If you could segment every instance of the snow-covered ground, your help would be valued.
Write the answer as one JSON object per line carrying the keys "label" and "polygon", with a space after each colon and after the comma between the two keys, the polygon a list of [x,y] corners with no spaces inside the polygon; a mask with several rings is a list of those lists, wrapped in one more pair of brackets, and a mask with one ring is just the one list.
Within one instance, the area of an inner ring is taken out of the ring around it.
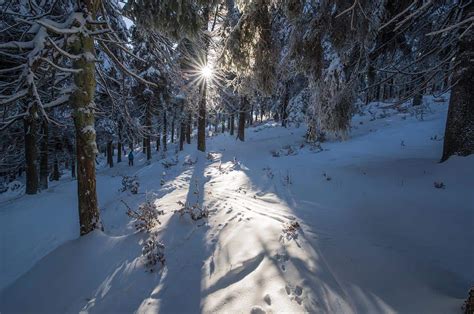
{"label": "snow-covered ground", "polygon": [[[226,134],[208,139],[208,150],[215,157],[211,162],[205,154],[196,154],[194,144],[179,155],[179,163],[167,169],[156,158],[148,166],[139,153],[136,166],[129,168],[124,162],[113,168],[99,170],[98,192],[105,231],[78,238],[75,181],[66,178],[42,194],[0,201],[1,257],[0,312],[95,312],[194,313],[198,312],[255,313],[274,312],[387,313],[457,313],[474,279],[474,157],[453,157],[443,164],[439,164],[447,106],[443,103],[431,101],[431,109],[421,122],[411,114],[379,109],[382,105],[373,104],[372,114],[354,117],[352,131],[346,141],[332,141],[322,144],[323,151],[303,144],[304,127],[284,129],[271,122],[247,130],[246,143],[241,143]],[[145,272],[140,243],[146,236],[135,232],[122,200],[135,208],[146,199],[153,199],[165,213],[157,230],[165,246],[166,266],[157,272]],[[172,213],[180,207],[179,201],[207,207],[211,213],[208,219],[196,221]],[[121,175],[137,174],[140,182],[140,193],[119,192]],[[293,221],[301,225],[295,239],[282,231]],[[185,158],[198,159],[195,165],[182,165]],[[435,188],[435,182],[444,184],[444,188]]]}

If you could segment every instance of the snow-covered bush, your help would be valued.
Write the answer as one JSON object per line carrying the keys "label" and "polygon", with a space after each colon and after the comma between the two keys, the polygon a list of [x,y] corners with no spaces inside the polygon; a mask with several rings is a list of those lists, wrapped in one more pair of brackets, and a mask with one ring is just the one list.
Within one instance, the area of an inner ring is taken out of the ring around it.
{"label": "snow-covered bush", "polygon": [[272,150],[271,153],[273,157],[288,156],[298,155],[298,150],[292,146],[290,145],[286,145],[281,148],[282,149],[276,150]]}
{"label": "snow-covered bush", "polygon": [[172,158],[166,159],[161,162],[165,169],[167,169],[178,164],[179,160],[178,161],[178,156],[175,156],[175,158]]}
{"label": "snow-covered bush", "polygon": [[25,188],[24,184],[18,181],[13,181],[9,183],[4,182],[0,183],[0,193],[11,192],[21,192],[21,190]]}
{"label": "snow-covered bush", "polygon": [[162,267],[165,263],[165,258],[164,254],[165,246],[163,242],[159,240],[156,234],[152,233],[149,237],[143,244],[142,251],[142,255],[145,260],[145,267],[149,268],[150,273],[154,271],[157,264],[160,263]]}
{"label": "snow-covered bush", "polygon": [[271,168],[270,167],[266,167],[261,170],[265,171],[266,176],[270,179],[273,179],[274,175],[274,174]]}
{"label": "snow-covered bush", "polygon": [[463,308],[465,314],[470,314],[474,313],[474,286],[472,287],[471,287],[469,291],[469,295],[462,308]]}
{"label": "snow-covered bush", "polygon": [[292,184],[292,179],[290,174],[287,170],[287,173],[284,175],[282,175],[282,181],[285,186],[288,186]]}
{"label": "snow-covered bush", "polygon": [[285,224],[284,228],[283,229],[283,233],[284,235],[287,240],[297,239],[298,237],[298,230],[300,229],[300,225],[297,221],[293,221],[290,223]]}
{"label": "snow-covered bush", "polygon": [[126,205],[128,208],[127,215],[135,220],[134,225],[137,230],[149,233],[156,225],[161,224],[160,219],[159,221],[159,216],[164,214],[163,210],[158,210],[154,202],[148,200],[139,206],[137,211],[132,210],[128,205]]}
{"label": "snow-covered bush", "polygon": [[191,166],[197,163],[197,156],[195,160],[193,160],[190,156],[186,156],[184,163],[183,161],[183,166]]}
{"label": "snow-covered bush", "polygon": [[182,201],[178,201],[178,203],[181,207],[180,209],[176,210],[176,214],[177,213],[181,216],[188,214],[192,220],[198,220],[209,217],[209,210],[206,208],[202,208],[197,204],[191,205],[187,203],[183,203]]}
{"label": "snow-covered bush", "polygon": [[138,193],[139,183],[137,176],[124,176],[122,179],[122,187],[120,191],[123,192],[129,190],[132,194],[136,194]]}

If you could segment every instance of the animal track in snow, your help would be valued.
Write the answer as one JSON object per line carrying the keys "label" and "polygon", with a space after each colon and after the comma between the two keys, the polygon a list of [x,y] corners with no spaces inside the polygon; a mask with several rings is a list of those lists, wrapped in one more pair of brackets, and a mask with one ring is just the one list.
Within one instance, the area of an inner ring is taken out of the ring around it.
{"label": "animal track in snow", "polygon": [[253,306],[250,312],[252,314],[266,314],[266,311],[262,308],[259,306]]}
{"label": "animal track in snow", "polygon": [[292,285],[288,284],[285,287],[286,292],[290,298],[290,300],[295,301],[300,305],[302,305],[303,301],[302,295],[303,293],[303,289],[301,286],[297,285],[294,287]]}

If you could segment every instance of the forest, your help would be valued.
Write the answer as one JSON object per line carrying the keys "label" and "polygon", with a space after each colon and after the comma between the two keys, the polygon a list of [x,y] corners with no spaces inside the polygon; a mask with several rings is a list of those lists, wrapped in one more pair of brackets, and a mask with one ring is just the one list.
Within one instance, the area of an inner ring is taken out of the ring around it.
{"label": "forest", "polygon": [[474,2],[470,0],[75,0],[0,0],[0,313],[303,313],[474,313],[474,44]]}

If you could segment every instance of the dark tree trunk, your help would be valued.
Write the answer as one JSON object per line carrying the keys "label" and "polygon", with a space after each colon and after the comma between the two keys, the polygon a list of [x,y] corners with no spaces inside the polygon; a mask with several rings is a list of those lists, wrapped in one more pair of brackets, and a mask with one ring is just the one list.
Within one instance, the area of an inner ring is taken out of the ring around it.
{"label": "dark tree trunk", "polygon": [[[100,218],[96,190],[96,176],[95,159],[97,151],[96,140],[96,135],[94,126],[95,122],[94,94],[96,86],[95,71],[95,61],[91,58],[79,58],[73,62],[74,68],[82,70],[74,74],[74,81],[76,88],[71,97],[70,102],[73,108],[76,134],[77,174],[78,188],[78,203],[80,231],[81,235],[87,234],[97,228],[101,228]],[[71,44],[71,52],[76,55],[90,55],[95,56],[95,49],[93,37],[81,34],[77,34]],[[97,0],[90,0],[88,1],[80,1],[89,12],[94,16],[99,7],[100,2]]]}
{"label": "dark tree trunk", "polygon": [[148,105],[146,110],[145,125],[146,129],[145,144],[144,142],[145,146],[144,145],[146,152],[147,160],[151,160],[151,135],[150,135],[152,131],[152,118],[151,107],[152,106]]}
{"label": "dark tree trunk", "polygon": [[240,141],[245,141],[245,125],[247,113],[247,100],[245,96],[241,97],[241,104],[239,114],[239,119],[237,137]]}
{"label": "dark tree trunk", "polygon": [[192,118],[191,113],[189,113],[187,121],[186,130],[186,140],[187,144],[191,144],[191,138],[192,122]]}
{"label": "dark tree trunk", "polygon": [[180,136],[179,145],[179,149],[181,152],[184,148],[184,144],[186,135],[186,125],[183,120],[182,122],[181,120],[180,127]]}
{"label": "dark tree trunk", "polygon": [[198,120],[197,149],[200,151],[204,152],[206,149],[206,144],[205,140],[206,132],[206,101],[207,89],[207,85],[206,81],[204,81],[201,87],[201,97],[199,103],[198,116]]}
{"label": "dark tree trunk", "polygon": [[[460,40],[458,53],[456,57],[458,63],[452,74],[452,81],[457,82],[452,89],[448,112],[444,141],[443,153],[441,161],[447,160],[450,156],[455,155],[466,156],[474,153],[474,90],[473,86],[474,78],[474,60],[473,56],[474,46],[474,30],[472,27],[462,36]],[[464,8],[463,15],[463,20],[474,16],[474,4],[469,4]],[[465,31],[465,27],[462,27],[461,32]]]}
{"label": "dark tree trunk", "polygon": [[146,154],[146,137],[145,135],[142,139],[142,150],[143,154]]}
{"label": "dark tree trunk", "polygon": [[117,144],[117,163],[120,163],[122,160],[122,148],[123,150],[122,144],[119,139],[119,142]]}
{"label": "dark tree trunk", "polygon": [[171,143],[174,143],[175,131],[175,117],[173,113],[173,116],[171,126]]}
{"label": "dark tree trunk", "polygon": [[71,176],[72,178],[76,178],[76,157],[74,153],[74,148],[71,154]]}
{"label": "dark tree trunk", "polygon": [[55,158],[53,165],[53,169],[51,177],[52,182],[53,181],[58,181],[60,178],[59,167],[59,163],[57,158]]}
{"label": "dark tree trunk", "polygon": [[34,105],[30,113],[24,120],[25,151],[25,158],[26,166],[25,164],[26,174],[26,194],[36,194],[38,190],[39,180],[38,181],[37,160],[36,133],[37,126],[37,122],[34,117],[36,116]]}
{"label": "dark tree trunk", "polygon": [[285,89],[283,98],[282,102],[281,111],[281,123],[282,127],[287,127],[288,114],[287,109],[289,101],[289,82],[285,83]]}
{"label": "dark tree trunk", "polygon": [[226,119],[224,115],[221,120],[221,130],[223,134],[225,131],[225,123]]}
{"label": "dark tree trunk", "polygon": [[110,142],[107,142],[107,163],[112,169],[113,165],[113,157],[112,153],[113,149],[112,141],[108,141]]}
{"label": "dark tree trunk", "polygon": [[235,123],[235,116],[233,112],[230,116],[229,125],[230,123],[229,127],[230,131],[229,130],[230,134],[230,135],[234,135]]}
{"label": "dark tree trunk", "polygon": [[162,138],[163,150],[165,153],[167,150],[167,131],[168,133],[167,126],[167,115],[166,111],[167,110],[163,111],[163,134]]}
{"label": "dark tree trunk", "polygon": [[249,116],[249,124],[250,126],[253,125],[253,117],[254,107],[252,104]]}
{"label": "dark tree trunk", "polygon": [[122,123],[119,119],[118,126],[118,134],[117,151],[117,163],[120,163],[122,160],[122,151],[123,147],[122,140]]}
{"label": "dark tree trunk", "polygon": [[156,151],[159,151],[160,149],[161,136],[159,132],[157,135],[156,142]]}
{"label": "dark tree trunk", "polygon": [[49,164],[48,157],[48,148],[49,144],[48,123],[46,119],[43,119],[42,124],[42,135],[40,151],[40,188],[44,190],[49,188],[48,187]]}

